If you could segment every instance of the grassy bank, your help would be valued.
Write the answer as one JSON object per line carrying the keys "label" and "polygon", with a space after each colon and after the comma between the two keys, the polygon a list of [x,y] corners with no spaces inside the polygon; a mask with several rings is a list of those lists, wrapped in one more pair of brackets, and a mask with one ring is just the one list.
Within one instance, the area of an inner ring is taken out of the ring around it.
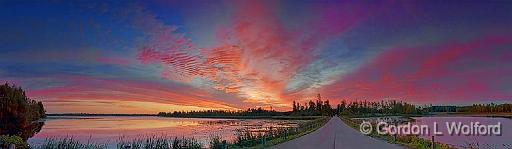
{"label": "grassy bank", "polygon": [[229,148],[263,148],[271,146],[291,140],[302,136],[314,131],[319,128],[323,126],[331,117],[322,117],[314,120],[303,123],[300,123],[298,127],[294,128],[270,128],[265,131],[256,133],[249,131],[245,130],[237,132],[237,138],[235,142],[229,144]]}
{"label": "grassy bank", "polygon": [[[376,130],[375,130],[370,134],[368,136],[387,141],[388,143],[397,144],[410,148],[417,149],[431,149],[431,141],[414,135],[398,136],[395,137],[390,135],[384,135],[378,134]],[[355,120],[349,117],[345,116],[340,116],[340,117],[346,124],[355,129],[358,131],[361,123],[363,122],[359,120]],[[454,147],[449,146],[449,145],[437,142],[436,141],[434,148],[437,149],[454,149]],[[371,128],[377,128],[376,124]]]}

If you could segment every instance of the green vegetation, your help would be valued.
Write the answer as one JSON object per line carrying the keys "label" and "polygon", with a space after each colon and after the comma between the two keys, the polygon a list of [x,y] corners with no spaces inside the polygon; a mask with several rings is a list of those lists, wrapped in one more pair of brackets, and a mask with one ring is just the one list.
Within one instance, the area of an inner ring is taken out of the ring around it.
{"label": "green vegetation", "polygon": [[282,116],[286,115],[285,112],[278,112],[274,110],[268,110],[262,109],[261,107],[256,109],[249,108],[249,109],[245,111],[241,111],[217,110],[192,111],[181,111],[167,112],[162,112],[158,113],[158,116],[169,117],[175,117],[194,118],[217,118],[234,117],[232,118],[240,117],[244,118],[259,117],[267,117],[278,116]]}
{"label": "green vegetation", "polygon": [[316,102],[314,102],[311,100],[308,102],[301,105],[301,104],[294,101],[293,102],[293,107],[291,115],[298,116],[312,116],[319,115],[328,116],[332,116],[334,111],[331,106],[329,102],[329,100],[323,101],[321,99],[320,93],[319,95],[318,93]]}
{"label": "green vegetation", "polygon": [[[153,136],[148,138],[142,139],[137,139],[129,141],[123,140],[121,139],[117,144],[117,148],[122,149],[127,149],[125,148],[134,149],[198,149],[202,148],[202,144],[194,138],[184,138],[186,137],[178,138],[179,137],[171,138]],[[69,149],[104,149],[108,148],[106,144],[82,143],[76,140],[71,137],[65,137],[67,138],[51,139],[46,139],[44,143],[40,146],[34,148],[43,149],[64,149],[62,148]]]}
{"label": "green vegetation", "polygon": [[391,101],[370,102],[366,101],[356,101],[348,103],[346,101],[342,101],[337,107],[336,112],[341,115],[345,115],[353,117],[357,116],[358,117],[382,116],[399,115],[422,115],[429,114],[428,107],[420,107],[415,105],[400,101],[391,100]]}
{"label": "green vegetation", "polygon": [[330,117],[323,117],[315,120],[310,121],[303,123],[299,123],[298,127],[281,128],[277,128],[269,127],[263,131],[255,132],[246,129],[244,130],[239,130],[237,133],[237,139],[229,145],[229,148],[262,148],[267,147],[288,141],[299,137],[314,131],[322,126],[328,121]]}
{"label": "green vegetation", "polygon": [[474,104],[470,106],[467,106],[457,107],[457,112],[461,112],[478,113],[512,113],[512,104],[496,104],[492,103],[490,104]]}
{"label": "green vegetation", "polygon": [[220,136],[211,136],[210,138],[209,147],[212,149],[224,149],[227,144],[227,141],[226,140],[222,140]]}
{"label": "green vegetation", "polygon": [[117,148],[120,149],[130,148],[131,149],[198,149],[202,148],[202,144],[197,140],[193,138],[186,138],[184,137],[180,138],[176,137],[172,138],[160,137],[154,136],[144,139],[138,139],[130,141],[127,142],[122,140],[117,144]]}
{"label": "green vegetation", "polygon": [[0,148],[8,148],[10,144],[14,144],[17,148],[24,149],[29,148],[28,144],[21,138],[22,137],[16,136],[0,135]]}

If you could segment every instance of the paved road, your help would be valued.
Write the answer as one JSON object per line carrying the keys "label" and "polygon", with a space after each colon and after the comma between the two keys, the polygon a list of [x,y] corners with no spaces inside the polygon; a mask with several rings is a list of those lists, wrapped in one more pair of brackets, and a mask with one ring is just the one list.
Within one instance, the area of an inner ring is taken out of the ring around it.
{"label": "paved road", "polygon": [[400,149],[404,147],[394,144],[390,144],[384,141],[375,139],[371,137],[364,135],[358,131],[350,127],[343,122],[339,117],[335,116],[328,121],[324,126],[313,132],[309,134],[293,140],[271,147],[271,148],[282,149],[334,149],[332,148],[341,149],[341,148],[348,149],[354,148],[359,149]]}

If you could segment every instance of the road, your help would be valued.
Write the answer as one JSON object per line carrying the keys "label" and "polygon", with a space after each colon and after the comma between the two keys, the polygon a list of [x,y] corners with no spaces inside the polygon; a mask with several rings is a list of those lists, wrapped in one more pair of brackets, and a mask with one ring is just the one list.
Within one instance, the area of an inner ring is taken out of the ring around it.
{"label": "road", "polygon": [[328,121],[324,126],[315,131],[311,133],[296,139],[271,147],[277,149],[330,149],[334,148],[339,149],[343,148],[372,149],[398,149],[405,148],[398,145],[388,143],[384,141],[380,140],[364,135],[358,131],[345,124],[339,117],[335,116]]}

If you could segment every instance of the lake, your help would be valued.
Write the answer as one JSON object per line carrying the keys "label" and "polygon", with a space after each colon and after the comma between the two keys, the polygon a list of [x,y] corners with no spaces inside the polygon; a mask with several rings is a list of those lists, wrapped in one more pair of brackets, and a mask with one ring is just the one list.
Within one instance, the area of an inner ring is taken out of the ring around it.
{"label": "lake", "polygon": [[[439,142],[446,143],[452,145],[458,146],[460,148],[469,146],[469,144],[477,145],[478,143],[479,148],[512,148],[512,119],[502,118],[480,117],[416,117],[413,119],[417,120],[412,124],[424,124],[429,126],[429,128],[433,128],[434,121],[438,124],[438,130],[445,135],[435,136],[435,140]],[[499,121],[501,124],[501,136],[491,135],[492,136],[474,135],[448,135],[448,131],[447,129],[446,122],[454,122],[469,125],[473,122],[478,122],[485,125],[496,125]],[[430,140],[431,136],[424,135],[420,137],[426,138]],[[430,129],[430,134],[433,134],[433,129]]]}
{"label": "lake", "polygon": [[252,131],[256,131],[272,127],[297,127],[298,123],[305,122],[305,120],[278,120],[256,119],[216,119],[194,118],[174,118],[150,116],[89,116],[85,117],[81,116],[51,116],[46,119],[41,131],[36,134],[31,138],[28,141],[31,146],[42,144],[46,138],[58,138],[71,137],[84,143],[91,142],[93,143],[106,144],[110,147],[114,147],[121,138],[124,140],[132,140],[138,138],[145,138],[154,136],[175,137],[193,137],[203,143],[203,145],[207,145],[211,136],[218,136],[225,140],[232,141],[238,129],[248,129]]}

